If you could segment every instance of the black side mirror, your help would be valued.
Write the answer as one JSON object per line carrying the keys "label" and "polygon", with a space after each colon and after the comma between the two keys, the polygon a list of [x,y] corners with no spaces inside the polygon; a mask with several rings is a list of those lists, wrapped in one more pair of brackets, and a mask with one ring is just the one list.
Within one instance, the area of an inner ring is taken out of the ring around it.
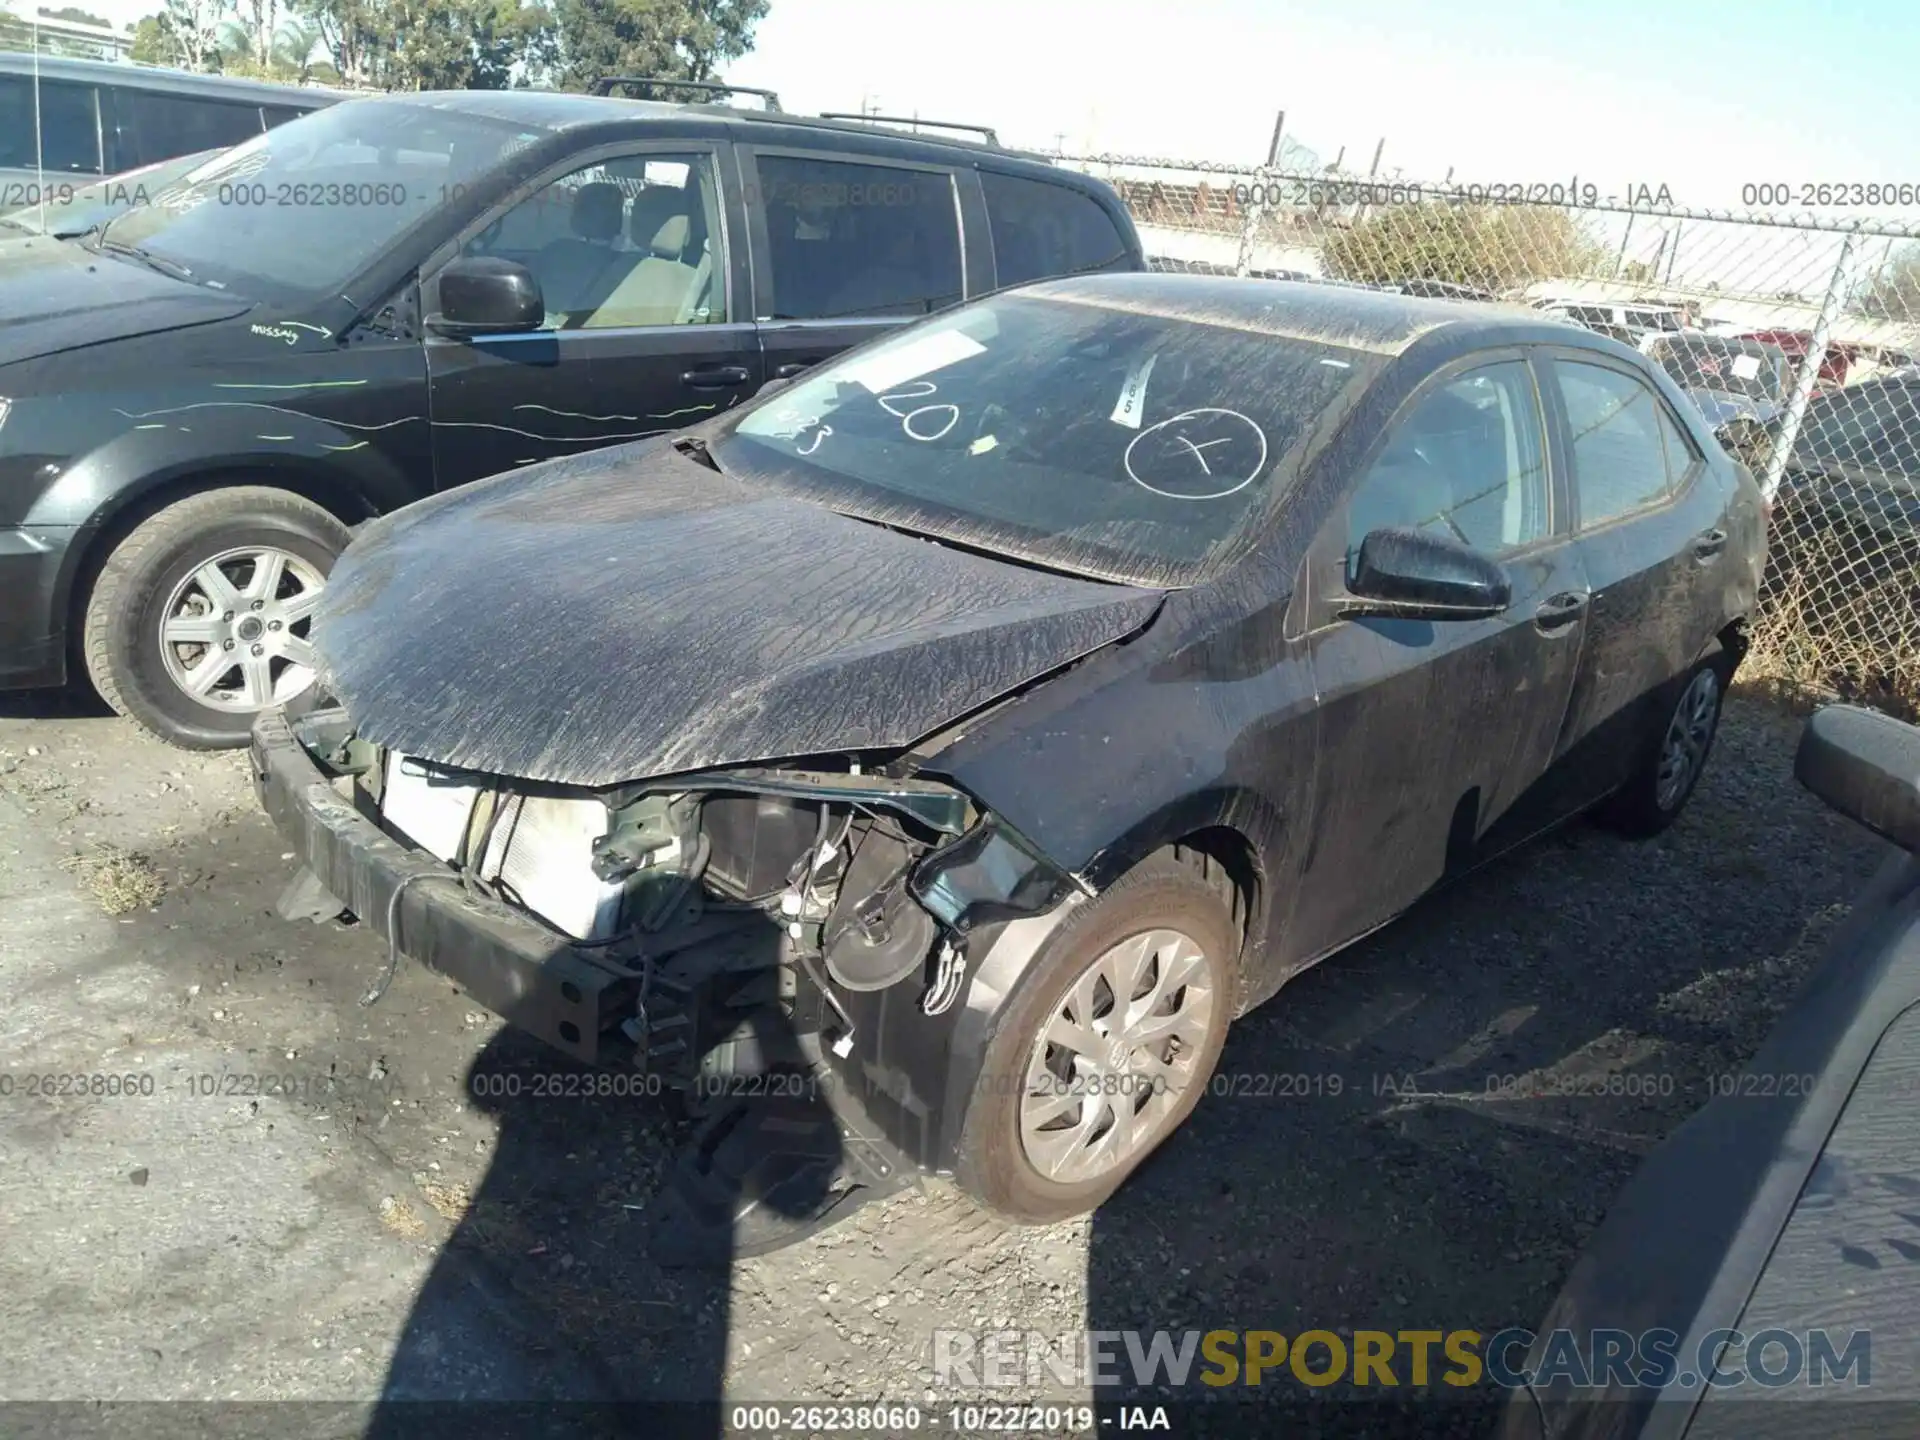
{"label": "black side mirror", "polygon": [[440,310],[425,319],[426,328],[438,334],[457,339],[538,331],[545,321],[545,305],[539,282],[527,267],[499,257],[468,256],[456,260],[442,272],[438,283]]}
{"label": "black side mirror", "polygon": [[1806,723],[1796,756],[1795,775],[1800,783],[1836,811],[1913,853],[1920,854],[1920,729],[1881,713],[1850,705],[1830,705],[1816,712]]}
{"label": "black side mirror", "polygon": [[1344,615],[1379,615],[1439,621],[1484,618],[1503,613],[1511,603],[1511,585],[1502,567],[1458,540],[1415,529],[1389,528],[1368,532],[1360,547],[1355,573],[1347,588],[1351,598],[1340,608]]}

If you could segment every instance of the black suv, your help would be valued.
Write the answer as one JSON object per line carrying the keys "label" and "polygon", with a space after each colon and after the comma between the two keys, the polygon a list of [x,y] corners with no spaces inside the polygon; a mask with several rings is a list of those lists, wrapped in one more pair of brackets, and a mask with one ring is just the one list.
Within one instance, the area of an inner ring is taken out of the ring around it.
{"label": "black suv", "polygon": [[515,90],[348,100],[265,133],[84,239],[0,239],[0,689],[55,685],[81,666],[108,703],[175,744],[240,745],[261,708],[310,700],[315,678],[307,631],[318,594],[353,525],[429,494],[507,469],[651,436],[704,418],[863,340],[970,296],[1049,275],[1146,268],[1132,223],[1109,186],[993,143],[902,133],[872,123],[731,108]]}

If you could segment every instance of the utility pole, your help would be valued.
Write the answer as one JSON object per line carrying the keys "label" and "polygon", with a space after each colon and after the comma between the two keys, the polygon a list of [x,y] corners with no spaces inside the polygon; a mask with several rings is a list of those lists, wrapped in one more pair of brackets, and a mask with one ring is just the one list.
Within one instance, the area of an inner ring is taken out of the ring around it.
{"label": "utility pole", "polygon": [[1268,169],[1279,169],[1286,111],[1281,109],[1277,114],[1270,142],[1267,160]]}

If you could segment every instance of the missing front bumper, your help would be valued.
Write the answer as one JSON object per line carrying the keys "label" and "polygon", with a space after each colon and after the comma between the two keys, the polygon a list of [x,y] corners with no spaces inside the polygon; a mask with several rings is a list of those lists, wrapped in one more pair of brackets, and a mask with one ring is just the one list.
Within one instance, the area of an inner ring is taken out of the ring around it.
{"label": "missing front bumper", "polygon": [[393,839],[334,790],[329,778],[293,734],[283,714],[276,710],[265,713],[254,728],[251,751],[255,785],[262,805],[313,880],[384,941],[397,940],[397,951],[448,977],[480,1005],[561,1050],[591,1064],[632,1049],[619,1026],[634,1014],[642,971],[589,948],[580,947],[499,901],[467,891],[452,868]]}

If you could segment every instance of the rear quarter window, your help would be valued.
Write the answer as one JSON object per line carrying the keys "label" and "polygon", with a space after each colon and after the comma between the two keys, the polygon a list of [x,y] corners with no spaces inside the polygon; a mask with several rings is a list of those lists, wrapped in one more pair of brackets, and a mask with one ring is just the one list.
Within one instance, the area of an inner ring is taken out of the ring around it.
{"label": "rear quarter window", "polygon": [[121,168],[155,163],[204,150],[229,147],[262,132],[261,108],[255,103],[241,103],[121,88],[114,95],[117,126],[121,141]]}
{"label": "rear quarter window", "polygon": [[33,80],[25,76],[0,76],[0,167],[27,169],[43,168],[51,174],[100,174],[101,162],[97,93],[94,86],[52,81],[40,82],[37,122]]}
{"label": "rear quarter window", "polygon": [[1040,278],[1134,268],[1129,247],[1108,211],[1083,191],[1034,179],[983,171],[981,177],[1000,286],[1006,286]]}

